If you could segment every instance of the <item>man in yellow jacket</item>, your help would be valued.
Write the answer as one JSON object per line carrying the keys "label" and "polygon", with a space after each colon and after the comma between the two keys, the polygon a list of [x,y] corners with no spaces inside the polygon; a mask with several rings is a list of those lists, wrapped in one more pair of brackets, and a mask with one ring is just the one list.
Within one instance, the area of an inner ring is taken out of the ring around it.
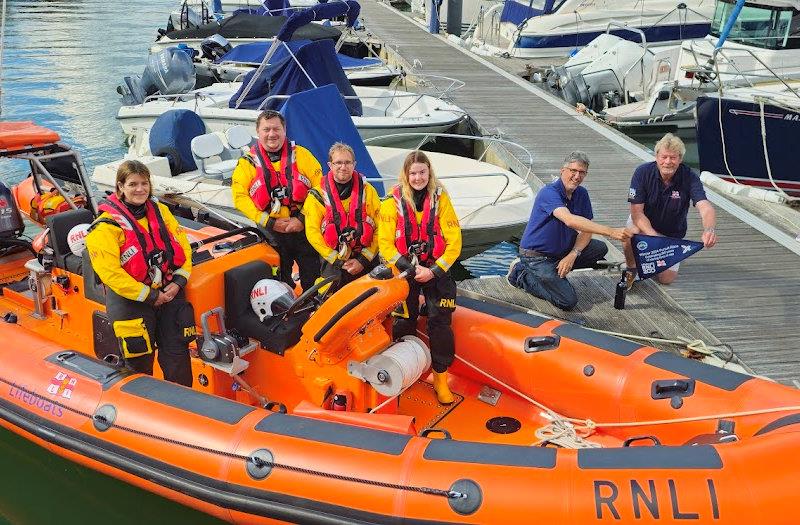
{"label": "man in yellow jacket", "polygon": [[86,249],[95,272],[107,288],[106,309],[127,365],[137,372],[153,374],[154,346],[158,347],[158,361],[166,380],[189,386],[193,383],[188,346],[195,336],[194,311],[185,298],[184,290],[192,269],[191,248],[186,235],[168,208],[152,199],[149,169],[139,161],[124,161],[118,170],[116,180],[117,191],[99,206],[101,213],[91,227],[86,239]]}
{"label": "man in yellow jacket", "polygon": [[312,189],[303,209],[307,239],[323,259],[322,276],[341,275],[333,289],[343,286],[371,270],[377,261],[378,236],[376,230],[376,221],[381,202],[376,191],[355,168],[355,155],[351,147],[342,143],[336,143],[330,148],[328,164],[330,171],[322,178],[321,185]]}
{"label": "man in yellow jacket", "polygon": [[451,324],[452,314],[455,308],[456,285],[449,271],[461,253],[462,237],[459,222],[448,194],[436,179],[429,158],[422,151],[412,151],[406,158],[399,178],[400,182],[382,202],[379,217],[379,251],[388,264],[403,272],[416,264],[410,279],[410,289],[404,314],[394,320],[393,338],[416,334],[420,291],[425,297],[427,313],[427,331],[431,345],[432,366],[434,373],[434,387],[440,404],[451,404],[454,399],[447,382],[447,370],[455,357],[455,342]]}
{"label": "man in yellow jacket", "polygon": [[261,113],[256,121],[257,143],[240,160],[232,175],[232,192],[234,205],[243,215],[265,229],[275,240],[280,258],[281,279],[293,287],[292,266],[296,261],[299,267],[301,284],[304,290],[312,286],[319,275],[320,265],[317,253],[307,240],[304,230],[305,218],[301,211],[309,190],[315,186],[319,186],[322,172],[320,164],[307,149],[287,140],[285,119],[279,112],[268,110]]}

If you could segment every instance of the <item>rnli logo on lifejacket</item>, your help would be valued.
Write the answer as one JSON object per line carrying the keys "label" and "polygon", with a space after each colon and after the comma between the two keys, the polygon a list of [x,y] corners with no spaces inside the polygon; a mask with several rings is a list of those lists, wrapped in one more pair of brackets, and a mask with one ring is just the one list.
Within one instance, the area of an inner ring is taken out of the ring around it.
{"label": "rnli logo on lifejacket", "polygon": [[78,379],[70,376],[63,372],[58,372],[54,378],[53,378],[47,388],[47,392],[55,396],[59,396],[66,399],[71,399],[74,388],[78,384]]}
{"label": "rnli logo on lifejacket", "polygon": [[196,329],[195,325],[190,327],[185,327],[183,330],[183,336],[186,337],[194,337],[198,334],[196,334]]}
{"label": "rnli logo on lifejacket", "polygon": [[263,186],[263,182],[261,179],[257,179],[252,185],[249,190],[249,194],[252,198],[258,190]]}
{"label": "rnli logo on lifejacket", "polygon": [[455,300],[456,299],[448,298],[442,298],[439,302],[438,306],[442,308],[449,308],[453,309],[456,307]]}
{"label": "rnli logo on lifejacket", "polygon": [[124,251],[120,256],[120,260],[121,266],[125,264],[133,257],[139,252],[138,247],[132,246]]}

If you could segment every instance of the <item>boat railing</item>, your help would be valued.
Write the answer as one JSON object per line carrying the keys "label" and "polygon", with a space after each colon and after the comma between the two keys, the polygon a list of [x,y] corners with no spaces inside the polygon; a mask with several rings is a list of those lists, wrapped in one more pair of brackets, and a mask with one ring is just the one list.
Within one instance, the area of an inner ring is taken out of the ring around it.
{"label": "boat railing", "polygon": [[[495,135],[479,136],[444,133],[411,132],[381,135],[364,139],[364,144],[378,145],[381,141],[399,138],[420,137],[419,141],[414,149],[419,149],[428,142],[433,141],[439,138],[465,140],[469,140],[483,143],[483,150],[481,154],[476,160],[480,162],[486,162],[487,155],[493,150],[498,150],[502,147],[514,149],[521,154],[510,153],[525,168],[525,173],[520,177],[525,184],[530,185],[532,175],[533,155],[526,147],[516,142]],[[500,200],[511,183],[506,173],[499,172],[494,174],[480,174],[440,177],[444,178],[463,178],[467,176],[505,176],[505,184],[490,205],[496,205]]]}
{"label": "boat railing", "polygon": [[661,66],[665,64],[667,65],[666,73],[667,79],[672,78],[672,65],[670,57],[662,57],[653,64],[651,71],[651,77],[649,81],[647,90],[643,92],[643,99],[649,99],[652,93],[653,88],[660,83],[661,77]]}
{"label": "boat railing", "polygon": [[209,100],[215,105],[216,105],[222,102],[227,102],[230,97],[230,93],[196,92],[194,93],[168,94],[156,94],[146,97],[140,106],[152,101],[161,100],[172,101],[173,103],[190,101]]}
{"label": "boat railing", "polygon": [[[500,3],[491,7],[484,13],[479,18],[475,29],[472,36],[479,35],[480,40],[487,43],[490,42],[495,43],[499,42],[500,32],[500,11],[503,7],[503,3]],[[487,20],[489,20],[488,27],[488,35],[487,32]]]}
{"label": "boat railing", "polygon": [[[744,48],[737,51],[743,51],[748,54],[766,70],[771,74],[766,78],[777,80],[782,83],[787,90],[799,99],[800,99],[800,93],[789,85],[786,81],[784,77],[778,74],[757,55],[752,50]],[[714,65],[717,79],[719,79],[719,71],[716,57],[721,54],[729,63],[730,61],[725,55],[722,48],[716,48],[712,54],[711,61]],[[724,88],[724,83],[720,83],[720,90]],[[747,79],[746,79],[752,88],[753,84]]]}
{"label": "boat railing", "polygon": [[626,85],[629,73],[638,65],[641,72],[641,87],[643,94],[645,90],[645,68],[644,59],[647,54],[648,45],[644,31],[640,29],[628,26],[623,22],[615,20],[611,20],[607,25],[605,33],[610,35],[612,27],[619,30],[631,32],[639,35],[641,39],[641,56],[626,69],[622,76],[622,88],[625,104],[629,103],[629,97],[628,90]]}

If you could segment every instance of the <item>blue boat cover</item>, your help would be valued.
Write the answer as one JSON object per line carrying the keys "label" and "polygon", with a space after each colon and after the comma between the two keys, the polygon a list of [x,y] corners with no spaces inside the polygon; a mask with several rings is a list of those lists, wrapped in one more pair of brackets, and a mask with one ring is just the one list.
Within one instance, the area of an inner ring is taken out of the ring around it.
{"label": "blue boat cover", "polygon": [[[322,40],[301,45],[295,54],[295,59],[289,56],[266,67],[242,102],[238,107],[242,109],[258,109],[267,97],[278,95],[293,95],[317,87],[334,84],[342,96],[352,97],[345,102],[350,115],[357,116],[362,115],[362,106],[337,59],[333,43],[329,40]],[[229,107],[234,108],[241,94],[258,70],[254,69],[245,76],[241,87],[229,101]],[[287,98],[270,99],[261,109],[280,109]],[[309,78],[313,79],[313,85]]]}
{"label": "blue boat cover", "polygon": [[[223,56],[216,59],[215,63],[230,62],[253,63],[261,63],[272,42],[254,42],[236,46]],[[337,52],[336,57],[344,70],[367,67],[377,65],[383,62],[377,58],[354,58]],[[270,60],[274,64],[289,56],[285,46],[280,46]],[[285,43],[294,54],[299,48],[309,43],[309,40],[296,40]]]}
{"label": "blue boat cover", "polygon": [[514,0],[506,0],[503,7],[500,20],[502,22],[509,22],[518,25],[529,18],[552,13],[553,9],[554,0],[546,0],[543,10],[531,7],[532,3],[526,2],[522,3]]}
{"label": "blue boat cover", "polygon": [[191,152],[191,140],[195,137],[206,133],[205,125],[201,118],[191,110],[183,109],[173,109],[161,114],[155,121],[149,133],[149,145],[152,155],[165,157],[169,160],[172,176],[197,169],[196,165]]}
{"label": "blue boat cover", "polygon": [[[322,165],[325,172],[329,148],[336,142],[341,142],[353,147],[357,164],[355,169],[369,179],[379,177],[378,171],[365,146],[335,86],[329,85],[299,93],[290,98],[281,110],[287,121],[287,136],[292,140],[310,150]],[[380,195],[384,195],[384,186],[378,181],[370,181]]]}
{"label": "blue boat cover", "polygon": [[354,0],[346,0],[327,3],[321,3],[303,10],[293,13],[288,19],[275,38],[282,41],[289,41],[296,30],[315,21],[325,20],[347,15],[347,26],[350,27],[354,24],[360,11],[360,5]]}

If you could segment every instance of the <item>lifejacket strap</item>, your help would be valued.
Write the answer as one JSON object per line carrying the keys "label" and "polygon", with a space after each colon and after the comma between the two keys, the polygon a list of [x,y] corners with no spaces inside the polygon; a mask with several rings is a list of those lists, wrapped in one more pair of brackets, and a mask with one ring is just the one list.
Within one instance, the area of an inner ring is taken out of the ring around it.
{"label": "lifejacket strap", "polygon": [[[371,264],[371,260],[366,257],[365,258],[364,251],[369,251],[365,249],[354,258],[365,268],[366,268]],[[374,259],[374,254],[373,257]]]}

